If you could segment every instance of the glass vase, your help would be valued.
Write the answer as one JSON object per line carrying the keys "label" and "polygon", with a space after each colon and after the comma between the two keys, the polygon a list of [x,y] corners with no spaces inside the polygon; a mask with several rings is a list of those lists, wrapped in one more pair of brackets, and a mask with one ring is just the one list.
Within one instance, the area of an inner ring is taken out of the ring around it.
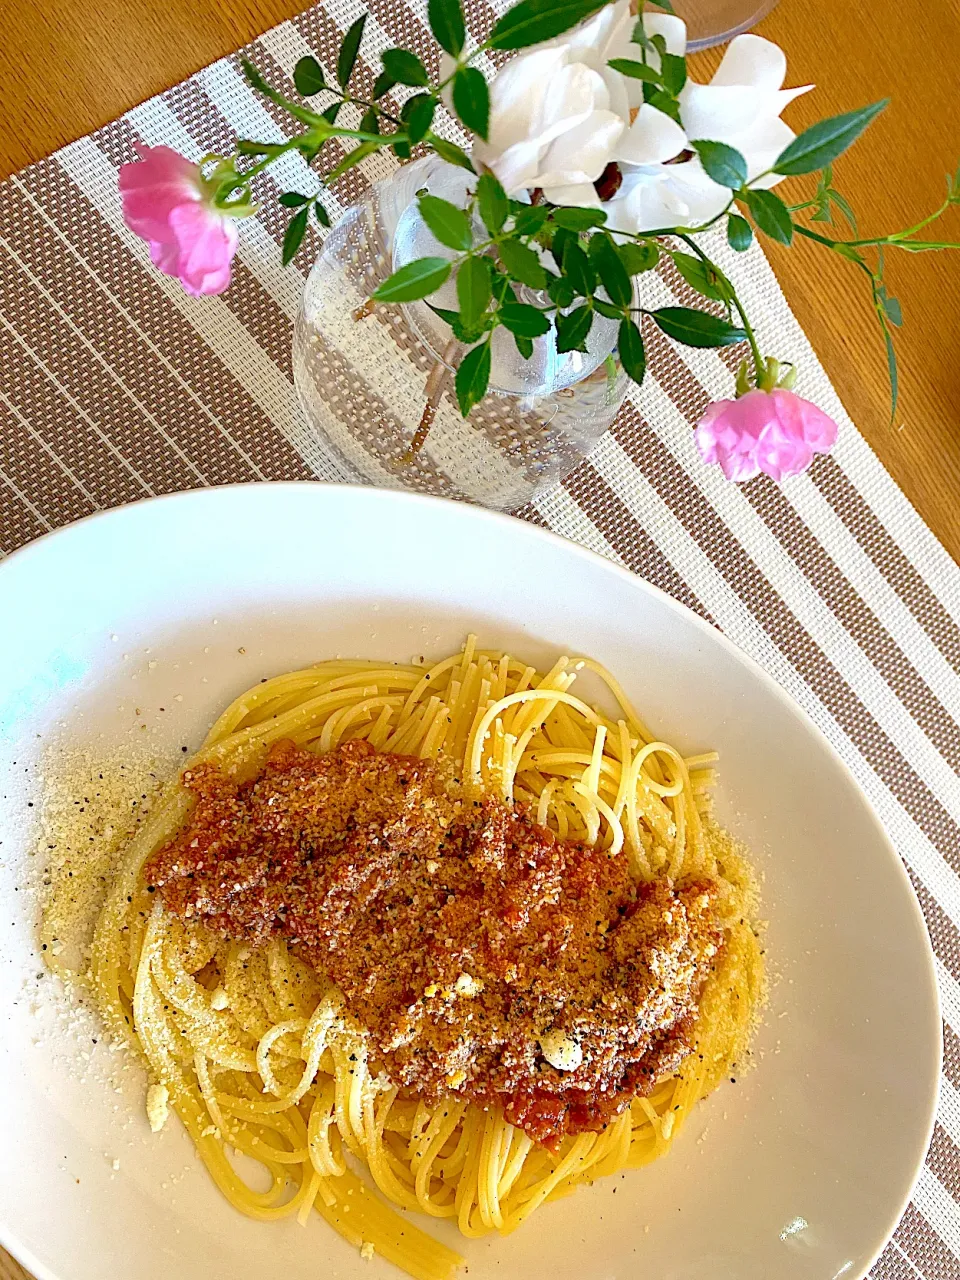
{"label": "glass vase", "polygon": [[[553,332],[535,340],[532,357],[524,360],[507,330],[498,327],[492,339],[490,391],[464,420],[454,390],[455,370],[466,349],[427,302],[370,305],[367,300],[380,283],[408,261],[422,256],[455,256],[436,241],[421,218],[416,196],[423,188],[462,206],[474,176],[432,156],[400,168],[390,179],[374,184],[330,231],[307,280],[295,330],[293,368],[301,404],[311,429],[351,480],[470,501],[499,510],[514,510],[560,482],[586,456],[613,422],[629,385],[616,354],[617,323],[597,316],[585,352],[558,353]],[[435,307],[457,309],[454,277],[427,301]],[[537,293],[520,290],[521,300],[537,303]],[[489,237],[478,223],[475,242]]]}

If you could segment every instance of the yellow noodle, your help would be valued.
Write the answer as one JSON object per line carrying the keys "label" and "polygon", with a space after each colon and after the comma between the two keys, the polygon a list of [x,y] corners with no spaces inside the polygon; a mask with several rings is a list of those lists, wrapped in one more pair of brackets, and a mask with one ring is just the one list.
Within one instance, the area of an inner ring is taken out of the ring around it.
{"label": "yellow noodle", "polygon": [[[756,908],[748,870],[737,848],[707,817],[716,753],[683,755],[646,728],[615,678],[594,660],[560,658],[545,675],[504,653],[479,649],[471,636],[462,650],[428,667],[336,660],[264,681],[240,696],[219,716],[191,765],[207,759],[247,777],[271,743],[285,736],[322,753],[355,736],[378,748],[450,760],[467,787],[496,789],[507,801],[528,800],[538,821],[562,837],[585,836],[615,855],[624,850],[637,877],[715,876],[730,920],[716,967],[702,995],[695,1031],[696,1048],[677,1071],[617,1116],[603,1132],[568,1136],[555,1154],[536,1144],[495,1106],[485,1112],[454,1092],[434,1103],[400,1091],[368,1065],[364,1032],[345,1015],[340,994],[278,940],[261,949],[215,939],[199,926],[185,927],[144,891],[141,866],[184,825],[192,798],[178,783],[168,787],[130,844],[111,884],[94,933],[91,970],[95,994],[110,1031],[142,1049],[153,1081],[164,1086],[217,1186],[240,1211],[264,1221],[291,1215],[304,1223],[314,1209],[356,1247],[367,1243],[418,1280],[449,1280],[461,1260],[383,1202],[456,1221],[466,1237],[514,1230],[542,1204],[600,1176],[647,1163],[669,1149],[696,1103],[729,1075],[744,1053],[762,990],[762,958],[754,927]],[[614,720],[570,691],[582,669],[599,677],[622,708]],[[270,1178],[268,1190],[254,1192],[228,1162],[227,1145],[258,1160]],[[347,1164],[347,1152],[367,1167],[380,1197],[361,1181]]]}

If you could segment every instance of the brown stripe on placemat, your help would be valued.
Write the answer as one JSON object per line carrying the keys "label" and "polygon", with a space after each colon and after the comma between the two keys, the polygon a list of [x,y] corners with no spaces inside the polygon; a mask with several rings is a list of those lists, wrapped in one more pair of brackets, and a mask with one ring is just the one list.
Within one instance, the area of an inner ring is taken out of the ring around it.
{"label": "brown stripe on placemat", "polygon": [[188,488],[207,482],[204,474],[166,437],[159,421],[146,419],[142,410],[119,387],[103,354],[87,336],[65,323],[54,302],[22,274],[3,298],[5,317],[18,335],[29,334],[29,352],[62,394],[94,428],[113,441],[138,478],[153,493],[165,488]]}
{"label": "brown stripe on placemat", "polygon": [[921,907],[934,949],[944,965],[960,985],[960,930],[909,866],[907,871]]}
{"label": "brown stripe on placemat", "polygon": [[960,1201],[960,1150],[939,1122],[934,1125],[934,1132],[926,1160],[926,1164],[953,1199]]}
{"label": "brown stripe on placemat", "polygon": [[[40,446],[28,418],[0,390],[0,470],[25,498],[31,502],[36,510],[53,509],[66,521],[75,520],[92,513],[97,507],[58,462]],[[4,360],[3,342],[4,334],[0,328],[0,361]]]}
{"label": "brown stripe on placemat", "polygon": [[957,1259],[912,1202],[907,1208],[893,1238],[921,1273],[926,1280],[956,1280],[960,1266]]}
{"label": "brown stripe on placemat", "polygon": [[943,1026],[943,1062],[944,1074],[953,1086],[960,1091],[960,1036],[945,1022]]}
{"label": "brown stripe on placemat", "polygon": [[855,640],[910,714],[955,770],[960,770],[960,729],[883,625],[821,545],[778,486],[766,477],[759,477],[742,490],[746,497],[836,617]]}
{"label": "brown stripe on placemat", "polygon": [[715,622],[706,608],[692,590],[683,580],[646,531],[637,522],[626,506],[589,461],[585,460],[565,482],[564,487],[629,568],[662,589],[710,622]]}
{"label": "brown stripe on placemat", "polygon": [[[30,357],[21,338],[15,336],[7,321],[0,316],[0,385],[13,413],[27,419],[38,443],[31,452],[40,453],[48,459],[50,465],[42,464],[43,474],[51,469],[64,471],[95,507],[132,501],[149,495],[150,490],[143,486],[107,437],[97,433],[84,417],[60,394],[41,368]],[[44,509],[55,513],[59,509],[45,497],[43,503]],[[3,304],[3,290],[0,286],[0,308]]]}
{"label": "brown stripe on placemat", "polygon": [[960,829],[890,738],[884,733],[860,698],[801,624],[740,543],[733,538],[714,509],[685,474],[632,404],[627,404],[617,423],[616,436],[623,447],[783,654],[833,716],[870,765],[934,843],[945,851],[960,847]]}
{"label": "brown stripe on placemat", "polygon": [[871,1280],[917,1280],[918,1274],[917,1270],[905,1255],[895,1241],[890,1241],[883,1253],[874,1265],[869,1274]]}
{"label": "brown stripe on placemat", "polygon": [[[18,327],[22,333],[31,332],[32,342],[36,301],[32,290],[45,290],[64,314],[60,327],[67,331],[63,359],[58,375],[67,387],[81,368],[83,380],[71,390],[102,408],[104,421],[110,425],[123,414],[137,424],[124,452],[155,492],[162,489],[168,478],[182,477],[186,485],[240,482],[261,478],[261,473],[244,459],[217,423],[198,411],[196,400],[117,309],[102,307],[102,297],[91,290],[90,276],[65,249],[54,229],[30,220],[19,193],[12,188],[6,210],[0,210],[0,230],[21,242],[12,246],[32,258],[33,289],[24,289]],[[78,357],[76,344],[69,341],[73,327],[90,337],[84,357]],[[98,389],[87,393],[84,382],[99,370],[103,371]],[[155,449],[154,466],[142,465]],[[8,231],[3,213],[8,211],[13,228]],[[202,457],[203,471],[190,462]],[[151,444],[158,434],[163,444]]]}
{"label": "brown stripe on placemat", "polygon": [[[83,193],[53,161],[21,174],[21,179],[58,226],[75,259],[88,267],[99,313],[120,307],[162,356],[175,361],[176,370],[198,400],[197,414],[209,412],[268,479],[309,478],[312,474],[303,459],[158,286],[152,275],[135,263],[124,244]],[[42,218],[32,220],[39,230]]]}
{"label": "brown stripe on placemat", "polygon": [[0,471],[0,545],[5,555],[49,531],[53,526]]}
{"label": "brown stripe on placemat", "polygon": [[838,517],[852,534],[955,670],[960,674],[960,625],[952,617],[835,460],[828,455],[820,455],[815,458],[809,474]]}

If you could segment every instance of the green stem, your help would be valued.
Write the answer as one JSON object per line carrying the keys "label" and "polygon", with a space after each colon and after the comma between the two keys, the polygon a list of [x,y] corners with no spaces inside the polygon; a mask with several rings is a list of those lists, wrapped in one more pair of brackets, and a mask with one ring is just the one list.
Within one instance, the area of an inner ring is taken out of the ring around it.
{"label": "green stem", "polygon": [[717,276],[723,283],[729,295],[729,299],[735,306],[750,346],[754,365],[755,383],[758,381],[765,366],[761,356],[755,334],[745,309],[728,277],[718,268],[700,248],[689,234],[681,234],[677,237],[688,245],[697,255]]}

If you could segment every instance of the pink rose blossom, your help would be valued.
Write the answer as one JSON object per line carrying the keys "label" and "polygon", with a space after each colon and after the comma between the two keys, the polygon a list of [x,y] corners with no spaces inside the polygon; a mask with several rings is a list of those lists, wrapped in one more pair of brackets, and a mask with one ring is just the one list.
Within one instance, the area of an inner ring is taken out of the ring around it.
{"label": "pink rose blossom", "polygon": [[137,145],[140,162],[125,163],[119,169],[119,183],[126,226],[149,244],[151,261],[164,273],[179,278],[186,292],[193,296],[222,293],[229,285],[232,259],[237,249],[238,237],[235,219],[222,213],[213,205],[200,168],[166,146],[150,147]]}
{"label": "pink rose blossom", "polygon": [[695,442],[704,462],[719,464],[728,480],[745,481],[763,472],[777,481],[804,471],[810,464],[815,453],[828,452],[837,439],[837,425],[815,405],[789,390],[777,388],[770,391],[753,389],[735,400],[722,400],[709,406],[695,429]]}

